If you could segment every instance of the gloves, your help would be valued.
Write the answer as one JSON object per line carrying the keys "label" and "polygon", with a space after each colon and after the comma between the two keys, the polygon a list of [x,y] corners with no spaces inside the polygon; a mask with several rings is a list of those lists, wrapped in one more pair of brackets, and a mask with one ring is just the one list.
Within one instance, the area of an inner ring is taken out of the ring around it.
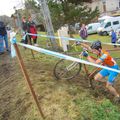
{"label": "gloves", "polygon": [[85,57],[88,57],[88,52],[87,51],[83,51],[82,55]]}

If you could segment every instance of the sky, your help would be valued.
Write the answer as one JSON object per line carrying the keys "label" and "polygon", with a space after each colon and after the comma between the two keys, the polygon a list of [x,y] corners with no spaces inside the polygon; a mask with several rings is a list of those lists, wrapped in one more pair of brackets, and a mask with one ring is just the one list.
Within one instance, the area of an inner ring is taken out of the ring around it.
{"label": "sky", "polygon": [[16,9],[19,9],[23,7],[23,4],[24,0],[0,0],[0,17],[2,15],[6,15],[10,17],[12,13],[13,14],[15,11],[13,8],[15,5]]}

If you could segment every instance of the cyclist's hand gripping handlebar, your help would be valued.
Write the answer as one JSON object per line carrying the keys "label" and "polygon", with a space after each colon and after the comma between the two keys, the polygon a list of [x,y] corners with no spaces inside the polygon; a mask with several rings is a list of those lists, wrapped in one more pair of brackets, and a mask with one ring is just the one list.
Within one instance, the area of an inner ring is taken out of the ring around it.
{"label": "cyclist's hand gripping handlebar", "polygon": [[88,57],[88,52],[87,51],[83,51],[82,54],[84,57]]}

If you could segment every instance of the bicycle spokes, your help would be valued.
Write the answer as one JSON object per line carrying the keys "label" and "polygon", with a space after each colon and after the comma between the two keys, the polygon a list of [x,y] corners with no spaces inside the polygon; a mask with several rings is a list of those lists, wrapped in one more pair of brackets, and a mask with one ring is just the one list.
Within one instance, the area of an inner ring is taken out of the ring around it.
{"label": "bicycle spokes", "polygon": [[80,64],[76,62],[74,62],[65,68],[69,71],[76,67],[76,65]]}
{"label": "bicycle spokes", "polygon": [[73,78],[77,76],[79,73],[81,69],[81,64],[76,62],[69,61],[65,60],[62,60],[58,61],[58,62],[55,67],[54,70],[54,74],[57,79],[64,79],[68,80]]}

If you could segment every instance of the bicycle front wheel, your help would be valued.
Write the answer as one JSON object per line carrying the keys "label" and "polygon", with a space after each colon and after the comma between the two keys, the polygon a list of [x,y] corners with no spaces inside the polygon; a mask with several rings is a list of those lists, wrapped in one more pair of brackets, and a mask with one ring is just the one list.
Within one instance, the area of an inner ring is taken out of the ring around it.
{"label": "bicycle front wheel", "polygon": [[56,64],[54,68],[54,76],[58,79],[62,79],[69,80],[75,77],[80,73],[81,69],[81,63],[70,61],[62,59],[60,60],[56,63]]}

